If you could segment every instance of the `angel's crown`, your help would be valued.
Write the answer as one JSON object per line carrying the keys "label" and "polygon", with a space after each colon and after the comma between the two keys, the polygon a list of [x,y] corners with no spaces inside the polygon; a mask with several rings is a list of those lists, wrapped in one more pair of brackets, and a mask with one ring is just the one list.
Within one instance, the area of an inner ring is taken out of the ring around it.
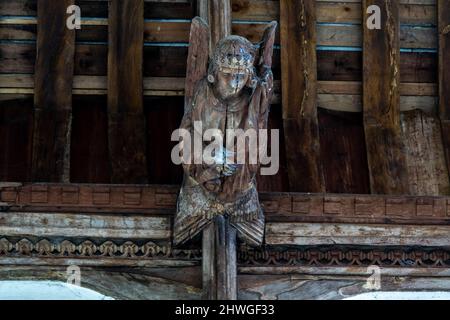
{"label": "angel's crown", "polygon": [[230,36],[220,41],[215,51],[214,58],[214,63],[216,63],[219,68],[238,69],[248,69],[252,68],[254,64],[255,54],[253,45],[246,39],[242,37],[236,36]]}

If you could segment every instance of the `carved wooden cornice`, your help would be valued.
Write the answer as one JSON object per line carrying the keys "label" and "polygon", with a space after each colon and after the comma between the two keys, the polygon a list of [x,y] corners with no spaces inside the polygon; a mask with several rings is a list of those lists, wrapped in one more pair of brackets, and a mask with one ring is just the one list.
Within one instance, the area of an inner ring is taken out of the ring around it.
{"label": "carved wooden cornice", "polygon": [[54,211],[93,212],[137,212],[150,214],[154,213],[161,214],[172,214],[175,207],[179,186],[112,185],[66,184],[0,184],[0,202],[3,202],[3,210],[20,211],[29,209],[33,211]]}
{"label": "carved wooden cornice", "polygon": [[439,248],[414,248],[410,249],[394,248],[351,248],[312,247],[308,248],[266,248],[262,249],[242,248],[238,251],[238,262],[241,267],[298,267],[302,266],[325,267],[362,267],[374,265],[382,267],[403,267],[420,268],[439,267],[446,268],[450,267],[450,250]]}
{"label": "carved wooden cornice", "polygon": [[324,222],[349,223],[402,224],[450,224],[450,197],[404,196],[364,195],[311,194],[261,194],[261,200],[264,204],[266,214],[269,222]]}
{"label": "carved wooden cornice", "polygon": [[[347,223],[400,224],[417,224],[421,225],[450,224],[450,197],[359,195],[314,194],[282,193],[260,193],[260,199],[263,205],[268,222],[324,222]],[[70,184],[0,184],[0,211],[15,211],[78,212],[88,213],[95,212],[141,213],[147,215],[173,215],[179,186],[141,185],[104,185]]]}

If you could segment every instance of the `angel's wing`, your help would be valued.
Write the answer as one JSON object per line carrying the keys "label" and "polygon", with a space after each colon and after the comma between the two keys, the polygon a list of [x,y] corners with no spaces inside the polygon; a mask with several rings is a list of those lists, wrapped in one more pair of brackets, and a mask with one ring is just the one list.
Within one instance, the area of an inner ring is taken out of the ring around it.
{"label": "angel's wing", "polygon": [[197,17],[192,20],[190,35],[190,41],[188,53],[187,67],[185,87],[185,110],[190,107],[198,82],[206,76],[207,72],[209,57],[209,26],[202,18]]}
{"label": "angel's wing", "polygon": [[272,21],[266,28],[261,42],[259,43],[260,47],[256,68],[257,68],[258,74],[265,86],[259,85],[256,89],[252,97],[250,105],[250,113],[259,120],[258,125],[261,130],[267,128],[269,111],[270,109],[270,104],[273,94],[273,75],[271,71],[276,29],[278,25],[276,21]]}
{"label": "angel's wing", "polygon": [[260,43],[259,61],[258,66],[261,69],[257,71],[263,72],[263,68],[272,68],[272,61],[273,51],[275,40],[276,29],[278,24],[276,21],[272,21],[265,30],[262,40]]}

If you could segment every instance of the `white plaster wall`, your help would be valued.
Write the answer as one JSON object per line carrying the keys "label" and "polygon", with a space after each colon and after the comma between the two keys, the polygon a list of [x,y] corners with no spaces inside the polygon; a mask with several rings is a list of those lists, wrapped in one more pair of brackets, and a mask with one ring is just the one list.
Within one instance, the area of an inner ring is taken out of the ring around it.
{"label": "white plaster wall", "polygon": [[92,290],[69,284],[63,282],[51,281],[0,281],[0,300],[114,300],[111,298],[103,295]]}
{"label": "white plaster wall", "polygon": [[347,298],[344,300],[450,300],[450,292],[369,292],[371,293],[366,293],[358,295],[353,297]]}

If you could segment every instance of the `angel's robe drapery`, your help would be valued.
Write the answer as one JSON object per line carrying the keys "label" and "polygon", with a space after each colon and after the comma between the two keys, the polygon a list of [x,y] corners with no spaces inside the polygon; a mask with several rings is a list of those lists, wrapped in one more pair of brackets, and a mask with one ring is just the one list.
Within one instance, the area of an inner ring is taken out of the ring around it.
{"label": "angel's robe drapery", "polygon": [[[178,199],[174,230],[174,244],[181,244],[194,237],[213,221],[217,215],[223,215],[228,217],[231,225],[236,228],[238,237],[249,245],[261,245],[264,237],[264,215],[259,202],[256,184],[256,175],[259,168],[259,164],[250,164],[247,157],[246,161],[232,176],[222,177],[216,165],[196,164],[183,164],[184,180]],[[220,129],[225,135],[226,129],[241,129],[245,131],[253,128],[258,134],[258,130],[267,128],[267,120],[270,106],[261,104],[261,86],[252,91],[245,89],[242,99],[232,105],[228,105],[216,97],[211,84],[203,79],[198,86],[191,105],[186,107],[186,111],[180,128],[188,130],[194,137],[194,123],[201,120],[202,128],[201,137],[206,129]]]}

